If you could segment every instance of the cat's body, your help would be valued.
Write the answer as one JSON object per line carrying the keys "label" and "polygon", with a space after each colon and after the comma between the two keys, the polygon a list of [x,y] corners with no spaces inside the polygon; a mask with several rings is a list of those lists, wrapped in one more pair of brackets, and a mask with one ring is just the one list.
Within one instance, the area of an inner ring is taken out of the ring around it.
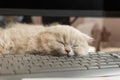
{"label": "cat's body", "polygon": [[12,27],[6,29],[0,32],[0,53],[3,54],[22,54],[22,53],[24,54],[27,47],[28,47],[28,43],[29,41],[32,37],[33,36],[39,33],[40,32],[45,30],[44,27],[39,25],[38,27],[38,25],[34,25],[20,24],[13,24]]}
{"label": "cat's body", "polygon": [[64,25],[53,25],[49,27],[45,27],[41,25],[34,25],[20,24],[16,24],[11,28],[7,28],[9,29],[3,30],[0,34],[0,53],[3,54],[17,54],[34,53],[42,54],[55,55],[70,55],[68,56],[77,55],[81,55],[79,54],[86,55],[88,52],[88,40],[91,39],[91,38],[86,35],[82,33],[76,29],[70,26]]}

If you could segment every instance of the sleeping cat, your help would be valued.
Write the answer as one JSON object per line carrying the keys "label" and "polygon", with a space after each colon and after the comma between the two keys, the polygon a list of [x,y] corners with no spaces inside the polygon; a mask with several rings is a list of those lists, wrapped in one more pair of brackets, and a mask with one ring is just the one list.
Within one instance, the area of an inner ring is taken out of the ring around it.
{"label": "sleeping cat", "polygon": [[76,55],[84,55],[88,54],[88,50],[89,46],[88,45],[88,41],[92,39],[88,36],[82,33],[76,29],[71,26],[65,25],[59,25],[61,24],[56,25],[52,25],[49,27],[45,27],[41,25],[37,25],[19,24],[14,24],[12,28],[10,28],[3,30],[0,34],[0,53],[3,54],[22,54],[29,53],[27,54],[34,53],[44,55],[54,55],[58,56],[65,55],[71,56]]}

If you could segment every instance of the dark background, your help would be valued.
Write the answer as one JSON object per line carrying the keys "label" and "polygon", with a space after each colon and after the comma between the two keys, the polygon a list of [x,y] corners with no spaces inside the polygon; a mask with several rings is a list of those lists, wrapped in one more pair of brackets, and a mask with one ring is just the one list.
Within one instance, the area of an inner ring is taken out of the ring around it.
{"label": "dark background", "polygon": [[50,9],[48,10],[52,9],[57,10],[55,9],[64,10],[62,9],[67,10],[97,10],[112,11],[119,11],[120,9],[120,0],[0,0],[0,8],[7,8],[22,9],[48,9],[46,10]]}
{"label": "dark background", "polygon": [[104,0],[104,10],[107,11],[120,11],[120,0]]}
{"label": "dark background", "polygon": [[[0,10],[0,14],[5,14],[7,13],[12,15],[12,13],[16,13],[16,15],[20,15],[23,14],[24,16],[24,12],[27,13],[36,15],[40,15],[36,13],[40,11],[33,12],[29,11],[10,11],[11,8],[12,9],[18,9],[16,10],[22,9],[43,10],[47,10],[45,11],[52,10],[71,10],[86,11],[84,10],[95,11],[103,11],[103,13],[99,12],[96,13],[98,14],[97,15],[95,14],[96,12],[88,12],[87,13],[85,12],[87,14],[81,13],[82,14],[77,14],[77,12],[66,12],[65,13],[68,13],[65,16],[69,14],[70,15],[74,15],[87,16],[85,15],[91,16],[98,16],[101,15],[99,16],[110,17],[120,17],[120,0],[0,0],[0,9],[5,9],[9,9],[9,11],[7,10],[6,11]],[[63,15],[64,15],[64,13],[64,12],[61,12],[60,13],[60,14],[57,11],[56,15]],[[41,12],[39,13],[45,14],[49,13],[47,12]],[[50,12],[50,14],[54,13],[55,12]],[[53,15],[54,17],[54,14]]]}
{"label": "dark background", "polygon": [[67,10],[102,10],[103,8],[103,0],[23,0],[25,1],[19,0],[7,0],[9,1],[5,0],[7,1],[3,0],[0,0],[0,8],[12,8],[21,9],[19,8],[24,9],[45,9],[49,10],[47,9],[51,10],[49,9],[57,10],[55,9],[64,10],[62,9]]}

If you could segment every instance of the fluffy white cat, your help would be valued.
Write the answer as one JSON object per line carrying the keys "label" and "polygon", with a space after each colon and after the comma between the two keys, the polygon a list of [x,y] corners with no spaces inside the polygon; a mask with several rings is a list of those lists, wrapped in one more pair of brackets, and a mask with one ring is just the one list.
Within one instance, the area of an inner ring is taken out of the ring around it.
{"label": "fluffy white cat", "polygon": [[78,30],[71,26],[65,25],[59,25],[61,24],[56,25],[52,25],[48,27],[46,27],[41,25],[37,25],[19,24],[14,24],[13,27],[9,28],[6,29],[0,32],[0,54],[26,54],[34,53],[44,55],[67,55],[71,56],[76,55],[84,55],[88,54],[89,47],[88,44],[89,40],[92,40],[92,38],[88,36],[87,35],[82,33]]}

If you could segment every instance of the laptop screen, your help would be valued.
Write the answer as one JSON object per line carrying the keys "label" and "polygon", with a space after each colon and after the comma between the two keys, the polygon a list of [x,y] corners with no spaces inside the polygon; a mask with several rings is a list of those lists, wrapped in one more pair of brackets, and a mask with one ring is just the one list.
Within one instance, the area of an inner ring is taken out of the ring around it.
{"label": "laptop screen", "polygon": [[[101,0],[98,1],[94,0],[67,0],[54,1],[42,0],[39,2],[40,1],[35,1],[33,0],[29,1],[29,4],[26,0],[26,2],[21,1],[17,2],[19,1],[7,1],[7,2],[3,0],[2,0],[0,4],[0,14],[5,15],[31,15],[36,16],[34,15],[41,16],[84,16],[84,14],[90,16],[98,15],[97,16],[103,15],[103,11],[102,13],[103,7],[103,1]],[[87,13],[89,12],[90,14]],[[5,6],[6,5],[8,6]]]}
{"label": "laptop screen", "polygon": [[[44,0],[38,1],[30,0],[29,3],[26,1],[18,1],[20,2],[16,1],[17,0],[10,2],[12,1],[7,1],[7,2],[3,0],[2,0],[0,4],[0,8],[12,8],[16,9],[14,8],[19,9],[42,9],[49,10],[47,9],[52,10],[64,10],[62,9],[67,10],[102,10],[103,8],[103,1],[101,0],[98,1],[94,0],[89,1],[91,0],[73,0],[75,1],[71,0],[67,0],[53,1]],[[11,2],[11,6],[10,4]],[[5,6],[6,5],[8,6]]]}

